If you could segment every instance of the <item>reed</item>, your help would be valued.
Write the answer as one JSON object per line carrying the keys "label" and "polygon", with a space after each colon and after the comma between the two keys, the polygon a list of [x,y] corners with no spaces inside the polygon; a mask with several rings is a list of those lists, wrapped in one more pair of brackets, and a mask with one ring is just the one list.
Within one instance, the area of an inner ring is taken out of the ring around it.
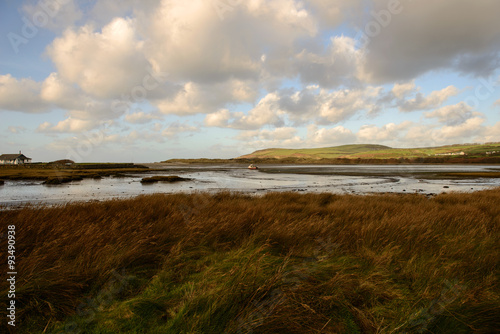
{"label": "reed", "polygon": [[[2,232],[7,231],[7,225],[16,225],[16,254],[18,277],[16,297],[17,312],[16,333],[116,333],[120,332],[177,333],[493,333],[500,327],[499,271],[500,188],[472,193],[447,193],[430,198],[414,194],[403,195],[391,194],[361,196],[324,194],[269,193],[259,197],[233,193],[152,195],[123,200],[44,207],[38,206],[0,212]],[[13,332],[6,324],[6,307],[1,307],[2,326]],[[8,285],[2,279],[0,286],[1,296],[6,296]],[[1,258],[6,259],[6,246],[1,246]]]}

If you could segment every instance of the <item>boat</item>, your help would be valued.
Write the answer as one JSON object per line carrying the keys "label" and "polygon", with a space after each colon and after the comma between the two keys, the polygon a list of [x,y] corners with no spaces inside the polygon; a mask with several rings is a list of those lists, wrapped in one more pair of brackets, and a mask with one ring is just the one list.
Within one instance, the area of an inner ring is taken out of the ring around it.
{"label": "boat", "polygon": [[252,164],[248,166],[248,169],[255,170],[259,169],[258,168],[258,167]]}

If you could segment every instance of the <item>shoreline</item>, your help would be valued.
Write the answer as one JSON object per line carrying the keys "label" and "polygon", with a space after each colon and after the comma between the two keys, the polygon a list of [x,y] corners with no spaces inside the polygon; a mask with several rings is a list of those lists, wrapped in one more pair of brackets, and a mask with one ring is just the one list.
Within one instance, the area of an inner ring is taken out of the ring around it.
{"label": "shoreline", "polygon": [[[232,167],[216,165],[196,166],[184,166],[180,165],[167,167],[162,164],[153,168],[143,169],[139,172],[121,172],[119,176],[113,175],[96,178],[90,177],[64,183],[52,185],[40,180],[7,180],[0,188],[0,204],[4,207],[23,206],[44,203],[52,205],[74,202],[102,201],[115,198],[129,198],[145,194],[160,193],[187,193],[202,192],[213,193],[228,191],[235,193],[262,194],[273,192],[328,193],[342,194],[347,193],[365,194],[376,193],[417,193],[428,195],[450,192],[471,192],[500,186],[500,173],[496,166],[410,166],[391,165],[379,166],[368,165],[352,167],[345,166],[277,165],[262,166],[258,171],[251,171],[242,166]],[[140,182],[149,176],[156,180],[166,179],[170,180],[174,177],[184,178],[188,182],[164,182],[152,183]],[[107,172],[114,173],[114,169]]]}

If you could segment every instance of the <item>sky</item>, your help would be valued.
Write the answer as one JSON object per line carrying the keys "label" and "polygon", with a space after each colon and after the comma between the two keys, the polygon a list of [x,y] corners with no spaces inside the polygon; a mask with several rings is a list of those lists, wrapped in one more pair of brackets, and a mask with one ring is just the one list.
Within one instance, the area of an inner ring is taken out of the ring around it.
{"label": "sky", "polygon": [[419,147],[500,141],[500,1],[496,0],[245,0],[39,0],[0,0],[0,153],[23,153],[35,161],[69,159],[79,162],[155,162],[173,158],[232,158],[261,149],[275,147],[291,148],[322,147],[350,144],[379,144],[395,147]]}

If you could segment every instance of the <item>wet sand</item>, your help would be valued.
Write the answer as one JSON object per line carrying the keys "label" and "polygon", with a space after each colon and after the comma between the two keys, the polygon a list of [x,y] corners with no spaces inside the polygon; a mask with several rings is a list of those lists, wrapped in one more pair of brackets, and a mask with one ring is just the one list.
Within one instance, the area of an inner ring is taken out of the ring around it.
{"label": "wet sand", "polygon": [[[54,186],[43,185],[41,181],[6,181],[0,188],[0,206],[15,207],[27,204],[60,204],[76,201],[96,201],[137,196],[142,194],[183,192],[188,193],[199,191],[207,192],[230,191],[258,194],[275,191],[350,193],[360,194],[377,193],[417,193],[430,195],[452,191],[469,192],[500,186],[500,178],[488,177],[458,177],[446,176],[451,173],[479,173],[483,175],[498,173],[500,169],[498,165],[351,165],[270,165],[260,166],[260,170],[249,170],[243,165],[191,165],[147,164],[151,169],[149,173],[129,174],[122,178],[105,177],[99,180],[87,179]],[[170,183],[141,184],[142,177],[175,175],[192,179],[188,182]]]}

